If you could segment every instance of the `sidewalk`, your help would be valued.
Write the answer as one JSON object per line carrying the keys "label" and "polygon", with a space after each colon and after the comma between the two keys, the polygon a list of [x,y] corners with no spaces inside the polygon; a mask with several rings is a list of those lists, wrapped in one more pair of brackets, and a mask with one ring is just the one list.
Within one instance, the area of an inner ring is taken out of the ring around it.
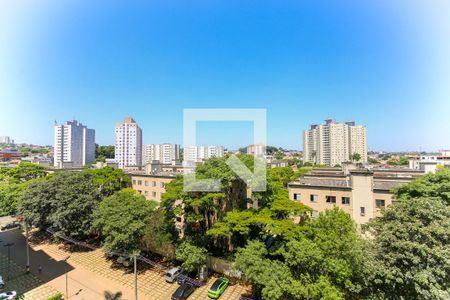
{"label": "sidewalk", "polygon": [[10,265],[8,269],[8,260],[7,256],[0,254],[0,271],[2,276],[5,283],[4,291],[16,291],[18,295],[24,294],[24,300],[45,300],[49,297],[57,293],[58,291],[48,284],[41,281],[38,277],[31,273],[26,273],[26,269],[18,265],[12,260],[10,260]]}

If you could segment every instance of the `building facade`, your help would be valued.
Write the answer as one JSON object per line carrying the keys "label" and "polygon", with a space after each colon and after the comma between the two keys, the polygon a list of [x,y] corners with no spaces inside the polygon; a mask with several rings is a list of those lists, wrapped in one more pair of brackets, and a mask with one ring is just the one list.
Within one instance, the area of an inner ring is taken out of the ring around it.
{"label": "building facade", "polygon": [[246,146],[246,150],[247,154],[256,156],[257,157],[261,157],[261,158],[266,156],[266,146],[262,144],[254,144]]}
{"label": "building facade", "polygon": [[60,125],[56,124],[54,127],[54,166],[58,168],[69,167],[77,168],[94,162],[95,158],[95,130],[87,128],[87,127],[75,120],[71,121],[68,121]]}
{"label": "building facade", "polygon": [[442,150],[440,153],[428,154],[412,157],[409,160],[409,169],[419,170],[423,171],[427,173],[430,172],[434,172],[438,166],[442,166],[450,169],[450,150]]}
{"label": "building facade", "polygon": [[174,144],[165,143],[163,144],[152,144],[144,145],[143,150],[143,165],[155,160],[160,162],[163,164],[170,164],[174,161],[180,161],[180,145]]}
{"label": "building facade", "polygon": [[191,163],[198,163],[203,161],[212,157],[223,157],[224,153],[224,147],[222,146],[188,146],[183,149],[184,162]]}
{"label": "building facade", "polygon": [[318,125],[311,125],[310,129],[304,131],[303,138],[303,160],[310,163],[334,166],[350,160],[351,155],[356,153],[360,155],[360,162],[367,162],[367,148],[366,127],[361,125],[357,125],[353,122],[338,123],[333,119],[327,119],[324,124]]}
{"label": "building facade", "polygon": [[126,117],[124,121],[116,124],[115,129],[115,160],[120,169],[126,166],[138,166],[142,165],[142,130],[135,121],[135,120],[130,117]]}
{"label": "building facade", "polygon": [[381,209],[390,205],[395,201],[393,198],[392,189],[398,186],[405,184],[425,173],[421,171],[404,169],[376,169],[372,170],[352,168],[346,166],[342,169],[338,168],[328,168],[314,169],[303,177],[296,180],[288,184],[289,196],[292,201],[298,201],[312,208],[311,217],[317,217],[319,213],[336,206],[349,213],[357,224],[363,224],[380,214]]}
{"label": "building facade", "polygon": [[144,195],[147,200],[152,200],[160,203],[162,194],[165,193],[165,185],[175,179],[176,175],[172,173],[166,172],[159,172],[154,174],[144,174],[134,173],[130,174],[132,179],[132,188],[137,191],[141,194]]}
{"label": "building facade", "polygon": [[0,144],[6,144],[6,145],[10,144],[14,144],[14,140],[13,140],[8,136],[0,136]]}

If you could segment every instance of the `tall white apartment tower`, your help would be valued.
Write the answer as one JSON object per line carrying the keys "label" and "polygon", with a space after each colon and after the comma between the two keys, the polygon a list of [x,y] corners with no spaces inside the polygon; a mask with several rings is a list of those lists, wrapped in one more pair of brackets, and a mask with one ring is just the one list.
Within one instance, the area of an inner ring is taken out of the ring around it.
{"label": "tall white apartment tower", "polygon": [[117,123],[115,129],[115,160],[120,169],[126,166],[138,166],[142,165],[142,130],[135,121],[135,120],[130,117],[126,117],[123,122]]}
{"label": "tall white apartment tower", "polygon": [[68,121],[61,125],[55,124],[54,129],[54,166],[56,167],[63,168],[65,164],[74,167],[81,167],[87,164],[94,162],[95,158],[95,130],[88,128],[74,119],[73,121]]}
{"label": "tall white apartment tower", "polygon": [[170,164],[174,161],[179,161],[180,157],[180,145],[174,144],[165,143],[163,144],[148,144],[143,147],[143,163],[144,165],[154,160],[156,160],[163,164]]}
{"label": "tall white apartment tower", "polygon": [[361,156],[360,162],[367,162],[367,150],[366,127],[361,125],[356,125],[355,122],[338,123],[333,119],[327,119],[324,124],[318,125],[311,125],[310,129],[304,131],[303,138],[304,161],[316,164],[321,164],[334,166],[350,160],[350,156],[356,153]]}

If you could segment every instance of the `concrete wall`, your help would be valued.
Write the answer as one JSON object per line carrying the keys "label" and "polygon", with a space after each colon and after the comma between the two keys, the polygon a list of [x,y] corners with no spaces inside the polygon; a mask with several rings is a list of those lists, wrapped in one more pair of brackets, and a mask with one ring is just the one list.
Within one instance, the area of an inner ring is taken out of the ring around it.
{"label": "concrete wall", "polygon": [[221,258],[214,257],[212,256],[208,256],[207,265],[208,269],[218,273],[223,274],[226,276],[231,277],[238,279],[241,279],[243,274],[240,272],[233,269],[232,264],[232,263]]}

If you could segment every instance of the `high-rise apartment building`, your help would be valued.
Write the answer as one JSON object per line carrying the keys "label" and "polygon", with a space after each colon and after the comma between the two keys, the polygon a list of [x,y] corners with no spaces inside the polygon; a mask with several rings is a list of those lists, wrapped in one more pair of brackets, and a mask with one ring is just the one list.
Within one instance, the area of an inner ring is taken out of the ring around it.
{"label": "high-rise apartment building", "polygon": [[61,168],[65,166],[76,167],[81,167],[87,164],[94,162],[95,158],[95,130],[87,128],[87,127],[75,120],[71,121],[68,121],[61,125],[55,124],[54,129],[54,166]]}
{"label": "high-rise apartment building", "polygon": [[115,129],[115,160],[120,169],[126,166],[138,166],[142,165],[142,130],[135,121],[135,120],[130,117],[126,117],[123,122],[117,123]]}
{"label": "high-rise apartment building", "polygon": [[334,166],[350,160],[351,155],[358,153],[361,157],[359,162],[367,162],[367,150],[366,127],[361,125],[356,125],[355,122],[338,123],[333,119],[327,119],[324,124],[318,125],[311,125],[310,129],[304,131],[303,138],[304,148],[303,157],[305,162],[309,162],[317,164],[321,164]]}
{"label": "high-rise apartment building", "polygon": [[14,144],[14,141],[8,136],[0,136],[0,144]]}
{"label": "high-rise apartment building", "polygon": [[183,151],[184,161],[194,163],[201,162],[212,157],[222,157],[224,154],[224,147],[222,146],[188,146],[183,149]]}
{"label": "high-rise apartment building", "polygon": [[163,144],[152,144],[144,145],[143,150],[143,163],[144,165],[154,160],[158,161],[162,164],[170,164],[174,161],[180,161],[180,145],[174,144],[165,143]]}

